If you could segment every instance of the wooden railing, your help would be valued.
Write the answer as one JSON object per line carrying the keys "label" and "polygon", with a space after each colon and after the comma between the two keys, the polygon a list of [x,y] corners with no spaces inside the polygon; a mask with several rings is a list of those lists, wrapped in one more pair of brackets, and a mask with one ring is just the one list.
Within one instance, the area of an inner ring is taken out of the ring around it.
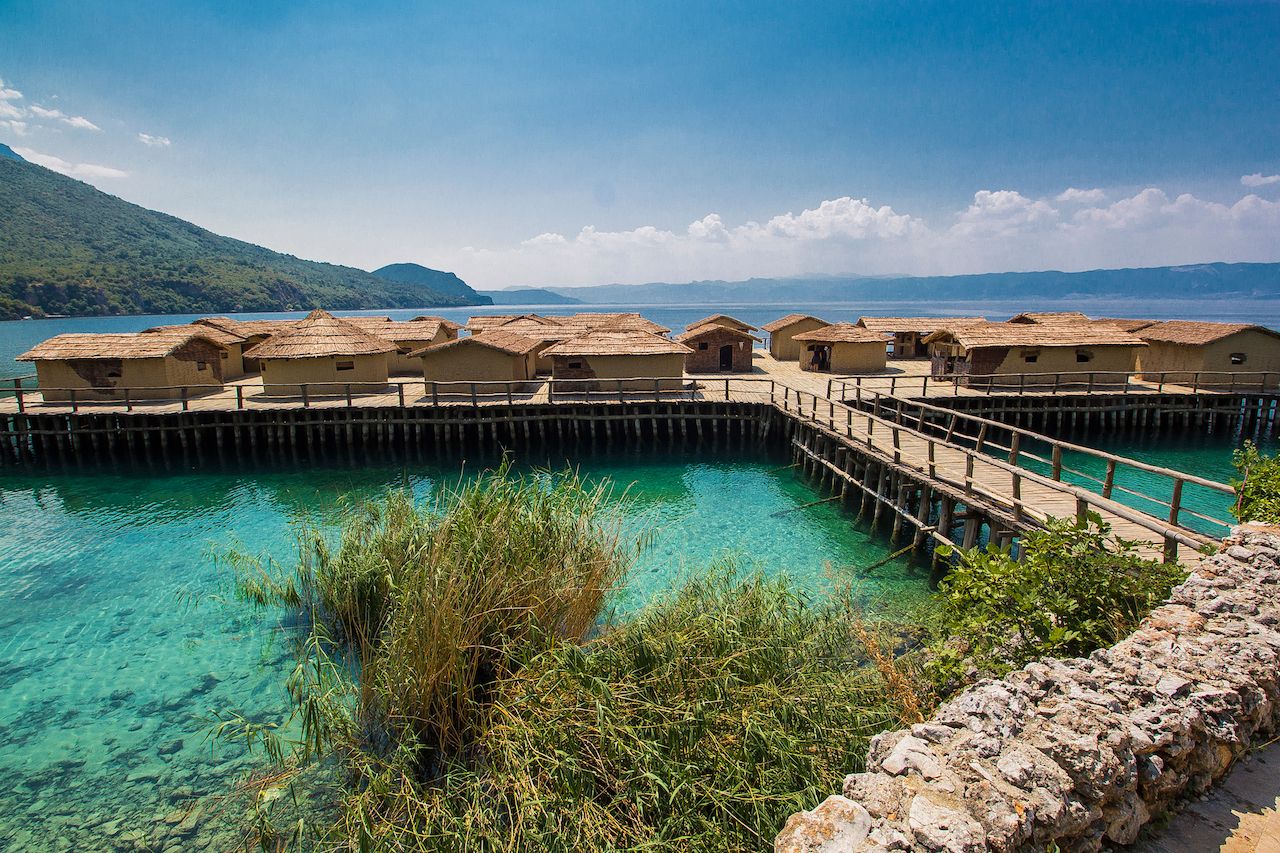
{"label": "wooden railing", "polygon": [[[1233,523],[1229,515],[1213,517],[1183,506],[1183,489],[1188,483],[1216,492],[1234,496],[1234,489],[1227,484],[1052,437],[1000,421],[957,411],[918,400],[892,396],[873,389],[855,388],[854,403],[922,433],[943,435],[948,443],[971,446],[976,452],[988,454],[1000,453],[1010,464],[1029,469],[1028,462],[1041,464],[1052,481],[1062,482],[1064,474],[1073,476],[1096,488],[1099,495],[1109,499],[1117,492],[1162,507],[1171,525],[1180,526],[1184,514],[1208,523],[1215,532],[1226,535]],[[1125,470],[1141,472],[1167,482],[1169,500],[1119,484],[1116,474]],[[1100,477],[1064,464],[1064,452],[1096,460],[1106,472]],[[1045,457],[1026,447],[1034,442],[1047,446],[1049,455]]]}
{"label": "wooden railing", "polygon": [[960,376],[906,375],[879,376],[875,375],[828,380],[828,396],[843,398],[849,394],[849,389],[858,387],[886,389],[890,395],[916,393],[925,397],[932,386],[935,396],[960,395],[963,390],[991,395],[1033,392],[1056,394],[1104,392],[1120,394],[1162,392],[1264,393],[1280,389],[1280,372],[1270,371],[1242,372],[1218,371],[1077,371],[1071,372],[1009,374],[968,374]]}
{"label": "wooden railing", "polygon": [[[1095,509],[1137,524],[1162,540],[1168,558],[1176,558],[1178,545],[1198,547],[1208,541],[1204,534],[1181,524],[1183,514],[1224,526],[1229,524],[1181,506],[1181,484],[1191,483],[1231,494],[1231,486],[1050,438],[997,422],[855,386],[862,408],[765,378],[739,376],[691,381],[646,377],[580,380],[528,381],[477,381],[393,380],[371,391],[367,383],[309,383],[297,385],[297,394],[268,396],[257,386],[212,386],[161,386],[121,389],[114,398],[83,400],[86,389],[43,389],[68,394],[69,400],[34,404],[40,410],[68,408],[73,412],[177,406],[179,411],[190,411],[197,402],[203,410],[344,407],[363,405],[430,406],[463,405],[513,405],[519,403],[729,401],[770,403],[790,414],[892,456],[893,460],[1007,510],[1016,519],[1045,520],[1046,515],[1021,498],[1025,483],[1045,484],[1073,500],[1078,518]],[[1168,475],[1174,483],[1172,502],[1115,484],[1114,473],[1121,466]],[[1089,454],[1107,461],[1109,475],[1101,480],[1062,464],[1064,450]],[[993,492],[973,478],[976,465],[993,466],[1010,474],[1010,494]],[[1116,490],[1169,508],[1166,522],[1111,499]],[[938,468],[940,451],[962,454],[966,474],[962,480],[947,479]],[[1049,460],[1020,448],[1027,437],[1048,442],[1054,449]],[[13,383],[19,412],[27,411],[35,390]],[[916,437],[926,448],[924,456],[914,457],[903,450],[903,436]],[[1064,471],[1100,485],[1097,493],[1062,479]],[[1026,468],[1028,459],[1051,465],[1047,476]],[[1007,430],[1012,437],[1009,445],[996,444],[994,431]],[[976,426],[976,436],[958,428],[960,423]]]}
{"label": "wooden railing", "polygon": [[[1016,522],[1027,518],[1042,524],[1049,516],[1022,497],[1024,484],[1036,484],[1050,488],[1062,495],[1073,505],[1075,517],[1082,522],[1090,511],[1129,521],[1153,535],[1161,545],[1165,561],[1176,561],[1180,545],[1198,549],[1213,540],[1206,534],[1180,524],[1175,512],[1167,522],[1076,485],[1036,473],[1007,460],[991,456],[983,449],[968,447],[935,437],[896,420],[812,393],[783,386],[782,396],[778,403],[787,411],[856,442],[864,442],[869,449],[878,449],[889,454],[895,463],[923,472],[933,481],[952,486],[1009,512]],[[974,476],[980,466],[991,466],[1010,476],[1010,493],[996,492],[984,486]],[[964,476],[959,480],[945,476],[939,468],[943,452],[963,454]],[[910,436],[924,443],[924,455],[909,455],[904,449],[904,438]],[[890,437],[887,445],[875,438],[877,434]],[[1230,490],[1230,486],[1194,479]],[[1135,460],[1123,460],[1138,466],[1145,465]],[[1192,481],[1191,475],[1182,474],[1183,481]]]}

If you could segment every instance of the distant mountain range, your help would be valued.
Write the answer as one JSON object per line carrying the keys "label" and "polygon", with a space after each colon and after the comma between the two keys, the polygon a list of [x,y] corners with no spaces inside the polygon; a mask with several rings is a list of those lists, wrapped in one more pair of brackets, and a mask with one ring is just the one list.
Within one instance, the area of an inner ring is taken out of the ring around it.
{"label": "distant mountain range", "polygon": [[483,296],[489,298],[494,305],[510,305],[514,306],[525,305],[580,304],[582,300],[541,288],[518,288],[516,289],[478,292]]}
{"label": "distant mountain range", "polygon": [[460,304],[473,305],[490,305],[494,303],[489,296],[480,294],[469,286],[454,273],[435,270],[413,263],[397,263],[384,266],[373,271],[373,275],[389,281],[405,284],[423,286],[442,295],[468,300]]}
{"label": "distant mountain range", "polygon": [[81,315],[302,310],[317,307],[333,309],[410,308],[484,304],[459,278],[419,267],[421,280],[391,280],[355,268],[304,260],[216,234],[185,221],[123,201],[85,184],[23,160],[7,146],[0,145],[0,320],[49,314]]}
{"label": "distant mountain range", "polygon": [[915,299],[962,300],[968,298],[996,299],[1097,297],[1128,298],[1280,297],[1280,263],[1209,263],[1203,264],[1149,268],[1098,270],[1079,272],[1019,272],[927,277],[895,276],[823,276],[784,278],[755,278],[744,281],[702,281],[683,283],[612,284],[586,287],[552,287],[547,290],[590,303],[667,304],[690,303],[807,303],[829,301]]}

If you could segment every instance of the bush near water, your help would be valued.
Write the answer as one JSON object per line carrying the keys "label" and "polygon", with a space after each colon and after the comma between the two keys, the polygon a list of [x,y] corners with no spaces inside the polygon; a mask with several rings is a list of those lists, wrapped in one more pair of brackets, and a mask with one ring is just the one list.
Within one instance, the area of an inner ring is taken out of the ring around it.
{"label": "bush near water", "polygon": [[1280,524],[1280,457],[1263,455],[1252,442],[1246,440],[1241,447],[1233,452],[1233,463],[1239,477],[1230,484],[1236,489],[1237,501],[1233,511],[1239,521],[1246,522],[1260,522],[1270,524]]}
{"label": "bush near water", "polygon": [[[609,590],[623,578],[640,543],[624,541],[605,485],[589,486],[572,473],[513,476],[505,466],[447,492],[423,510],[401,492],[353,511],[336,546],[309,527],[301,530],[298,564],[287,572],[241,560],[238,587],[255,604],[288,607],[306,616],[297,667],[288,681],[296,714],[282,730],[227,717],[220,733],[264,746],[276,768],[249,781],[254,804],[250,840],[264,849],[567,851],[666,849],[729,851],[766,849],[788,815],[825,797],[846,773],[861,769],[871,735],[924,719],[941,696],[988,672],[1005,671],[1041,654],[1083,654],[1128,632],[1182,577],[1180,570],[1142,560],[1095,519],[1085,526],[1058,523],[1024,541],[1025,561],[991,550],[962,553],[931,625],[868,625],[847,586],[815,603],[788,584],[718,566],[616,626],[602,615]],[[308,813],[305,794],[331,785],[339,791],[336,807]]]}

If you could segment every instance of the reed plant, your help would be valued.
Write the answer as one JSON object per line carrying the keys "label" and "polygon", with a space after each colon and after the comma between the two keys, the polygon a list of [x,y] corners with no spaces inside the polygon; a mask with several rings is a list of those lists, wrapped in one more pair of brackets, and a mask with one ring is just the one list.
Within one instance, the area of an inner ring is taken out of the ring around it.
{"label": "reed plant", "polygon": [[[567,851],[671,849],[726,851],[764,849],[787,815],[826,796],[833,780],[860,766],[873,733],[920,719],[922,678],[912,659],[883,652],[899,642],[858,617],[847,589],[814,603],[784,580],[737,574],[730,566],[712,568],[615,626],[604,611],[609,591],[626,573],[638,543],[626,541],[607,484],[588,485],[571,472],[516,476],[505,466],[444,492],[424,509],[401,492],[353,511],[336,543],[310,527],[300,530],[298,564],[286,572],[248,560],[238,563],[240,592],[256,604],[284,606],[307,617],[289,689],[295,703],[295,724],[278,730],[227,717],[220,734],[264,745],[279,769],[262,777],[254,796],[254,835],[264,849]],[[295,809],[298,786],[315,788],[340,776],[340,807],[318,822]]]}

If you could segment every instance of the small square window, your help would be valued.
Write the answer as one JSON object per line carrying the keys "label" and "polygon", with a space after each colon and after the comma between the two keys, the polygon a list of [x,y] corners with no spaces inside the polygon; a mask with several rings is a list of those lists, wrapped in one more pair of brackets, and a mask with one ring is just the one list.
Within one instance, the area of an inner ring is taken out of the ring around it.
{"label": "small square window", "polygon": [[1075,354],[1077,363],[1087,363],[1092,361],[1094,357],[1092,351],[1082,350],[1077,350]]}
{"label": "small square window", "polygon": [[1234,352],[1236,353],[1231,353],[1229,357],[1231,365],[1241,365],[1245,363],[1247,359],[1247,354],[1240,352]]}
{"label": "small square window", "polygon": [[579,361],[570,361],[567,366],[571,369],[582,369],[583,363]]}
{"label": "small square window", "polygon": [[699,350],[707,350],[709,346],[707,342],[700,342],[698,346]]}
{"label": "small square window", "polygon": [[354,370],[354,360],[341,360],[336,362],[335,366],[337,371],[349,371]]}
{"label": "small square window", "polygon": [[1022,353],[1025,363],[1032,364],[1036,363],[1038,361],[1039,351],[1038,349],[1024,349]]}
{"label": "small square window", "polygon": [[225,350],[220,353],[220,358],[225,360],[229,358],[229,353]]}
{"label": "small square window", "polygon": [[197,371],[205,371],[207,368],[207,363],[203,361],[196,361],[196,367]]}

